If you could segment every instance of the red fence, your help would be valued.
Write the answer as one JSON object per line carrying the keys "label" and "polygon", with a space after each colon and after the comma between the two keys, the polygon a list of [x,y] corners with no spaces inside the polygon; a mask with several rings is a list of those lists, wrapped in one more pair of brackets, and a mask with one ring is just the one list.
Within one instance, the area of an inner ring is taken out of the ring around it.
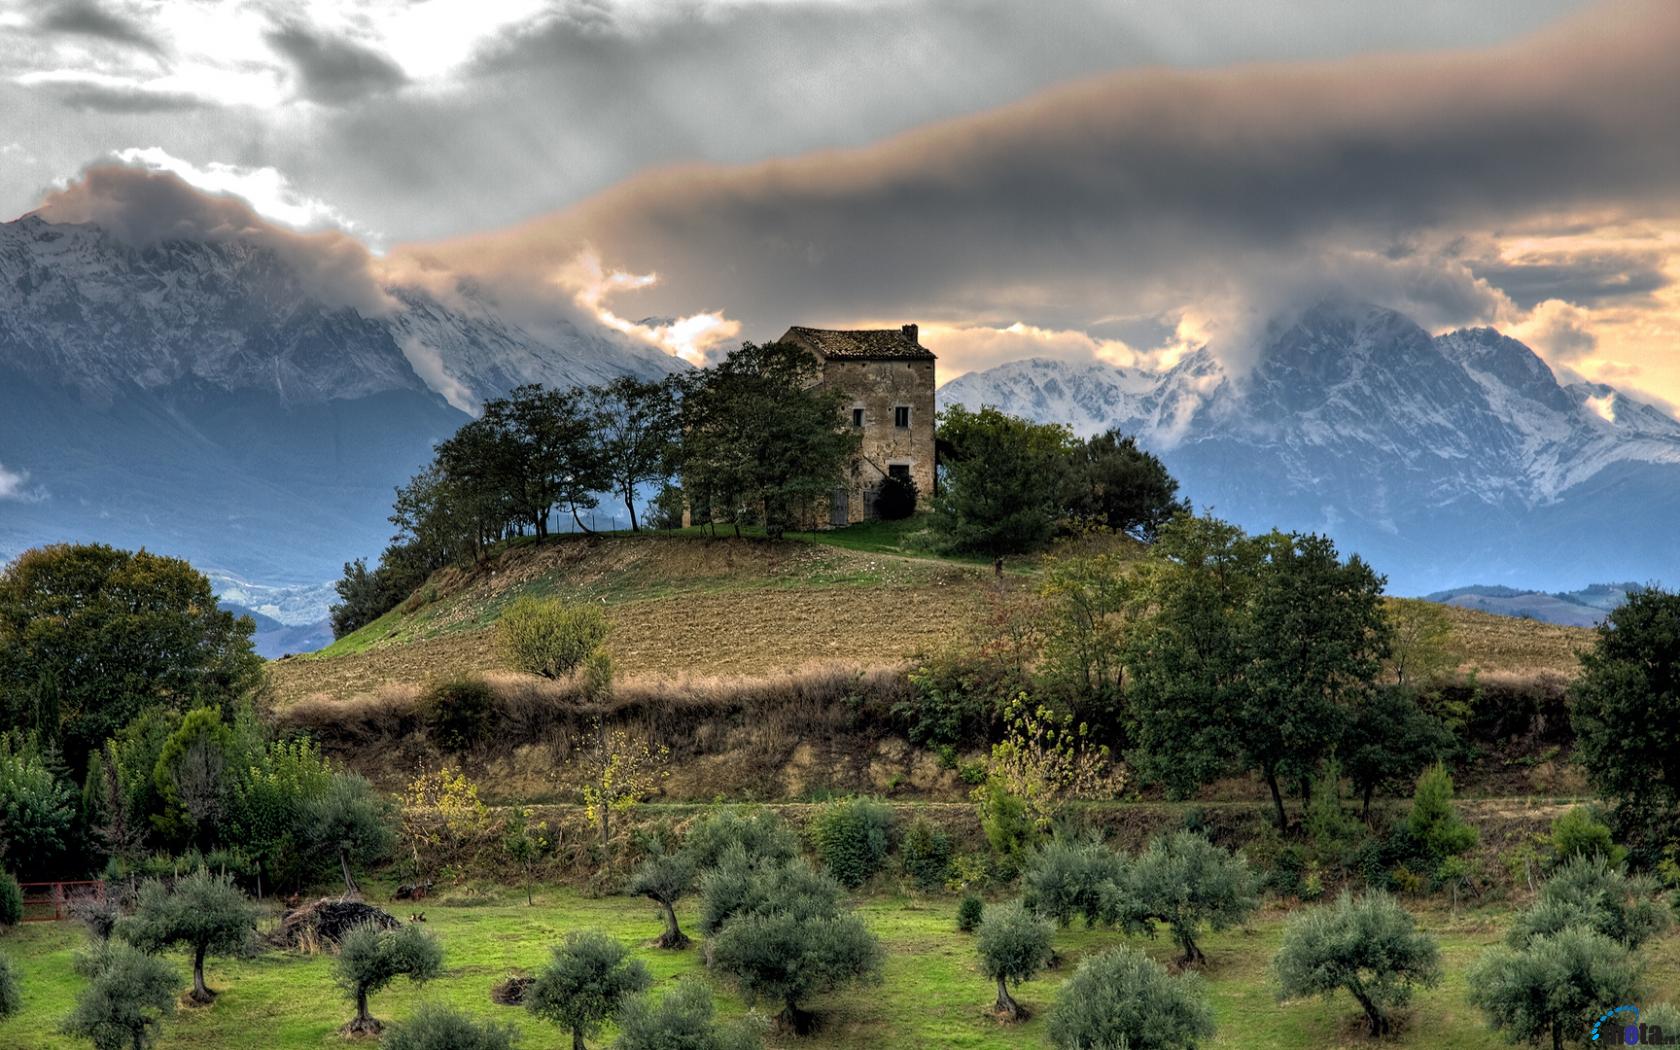
{"label": "red fence", "polygon": [[106,894],[106,883],[100,880],[21,883],[24,906],[24,922],[58,921],[69,917],[68,906],[71,900],[81,896],[89,896],[102,901]]}

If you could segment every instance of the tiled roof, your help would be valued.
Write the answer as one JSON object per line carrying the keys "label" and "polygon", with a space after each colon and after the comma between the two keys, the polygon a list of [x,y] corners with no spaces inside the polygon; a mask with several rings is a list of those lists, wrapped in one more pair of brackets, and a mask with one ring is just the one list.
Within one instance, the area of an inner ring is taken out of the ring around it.
{"label": "tiled roof", "polygon": [[936,356],[918,343],[917,325],[906,325],[900,328],[863,330],[828,330],[798,326],[790,327],[780,341],[797,343],[828,359],[884,360],[933,360]]}

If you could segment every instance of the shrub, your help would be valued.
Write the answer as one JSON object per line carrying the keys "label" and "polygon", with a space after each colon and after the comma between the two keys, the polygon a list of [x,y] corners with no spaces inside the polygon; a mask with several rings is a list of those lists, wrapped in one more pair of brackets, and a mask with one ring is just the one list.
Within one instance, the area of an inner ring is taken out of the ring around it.
{"label": "shrub", "polygon": [[1031,847],[1038,837],[1038,829],[1025,800],[1010,792],[1006,786],[997,780],[990,778],[971,793],[978,805],[980,824],[993,853],[1012,868]]}
{"label": "shrub", "polygon": [[67,1035],[89,1039],[97,1050],[144,1050],[154,1042],[163,1019],[174,1011],[179,974],[163,960],[146,954],[125,943],[114,940],[94,947],[76,960],[76,970],[90,980],[77,997],[75,1008],[63,1023],[62,1029]]}
{"label": "shrub", "polygon": [[212,1001],[216,995],[204,983],[204,962],[209,951],[224,954],[240,950],[254,930],[257,915],[245,897],[230,881],[202,870],[176,880],[170,888],[155,880],[143,885],[135,913],[117,924],[117,934],[142,950],[154,953],[168,946],[180,945],[192,952],[193,974],[192,1001],[203,1005]]}
{"label": "shrub", "polygon": [[584,692],[592,700],[601,701],[610,697],[614,678],[614,668],[611,656],[603,650],[596,650],[587,657],[584,663],[583,676]]}
{"label": "shrub", "polygon": [[1422,852],[1435,866],[1474,847],[1477,837],[1475,829],[1462,821],[1452,803],[1453,791],[1452,779],[1442,763],[1438,763],[1426,770],[1417,780],[1411,809],[1407,819],[1408,830]]}
{"label": "shrub", "polygon": [[928,746],[973,747],[984,746],[1001,727],[1002,713],[1008,701],[1029,686],[1014,663],[988,650],[954,647],[934,655],[907,675],[914,693],[894,706],[892,714],[912,743]]}
{"label": "shrub", "polygon": [[0,955],[0,1021],[20,1011],[22,1004],[17,978],[13,972],[9,959],[4,955]]}
{"label": "shrub", "polygon": [[10,873],[0,870],[0,927],[13,926],[21,922],[23,917],[23,899],[21,889],[17,881]]}
{"label": "shrub", "polygon": [[918,889],[925,891],[937,889],[945,883],[951,870],[952,844],[950,836],[923,817],[918,816],[905,833],[900,845],[900,858],[905,873]]}
{"label": "shrub", "polygon": [[893,521],[908,518],[916,509],[919,497],[918,488],[914,480],[907,475],[890,475],[881,481],[876,490],[874,507],[876,515],[882,520]]}
{"label": "shrub", "polygon": [[652,980],[646,968],[616,940],[597,930],[568,933],[563,943],[552,950],[551,958],[525,993],[524,1005],[537,1017],[571,1031],[574,1047],[581,1047],[585,1038],[593,1035],[624,1006],[632,996],[646,989]]}
{"label": "shrub", "polygon": [[1668,926],[1669,914],[1657,901],[1657,884],[1648,877],[1626,875],[1600,855],[1579,857],[1565,863],[1543,884],[1535,904],[1516,918],[1508,938],[1510,945],[1520,948],[1534,938],[1550,935],[1570,926],[1591,929],[1633,950]]}
{"label": "shrub", "polygon": [[959,903],[957,914],[957,928],[963,932],[973,932],[982,924],[984,913],[984,904],[980,897],[971,894],[963,897]]}
{"label": "shrub", "polygon": [[75,791],[54,774],[41,750],[31,741],[20,739],[15,733],[0,733],[0,855],[32,872],[48,870],[64,853],[70,841],[76,813]]}
{"label": "shrub", "polygon": [[1468,972],[1469,1002],[1483,1012],[1490,1025],[1513,1042],[1549,1042],[1555,1047],[1563,1047],[1565,1038],[1579,1039],[1609,1005],[1633,1002],[1641,989],[1638,967],[1628,948],[1589,928],[1574,926],[1534,939],[1522,948],[1497,947],[1486,952]]}
{"label": "shrub", "polygon": [[1020,1018],[1022,1010],[1009,991],[1009,985],[1031,979],[1047,964],[1052,954],[1052,926],[1017,901],[990,910],[980,924],[976,942],[983,974],[996,981],[997,994],[994,1009],[1010,1019]]}
{"label": "shrub", "polygon": [[407,976],[413,983],[423,983],[437,976],[442,969],[442,949],[435,939],[415,925],[403,926],[388,931],[365,924],[352,930],[341,939],[339,955],[335,965],[335,976],[338,984],[356,1004],[356,1017],[343,1028],[345,1034],[376,1034],[383,1025],[369,1013],[368,997],[384,988],[400,976]]}
{"label": "shrub", "polygon": [[510,1026],[477,1022],[467,1015],[451,1008],[429,1003],[420,1006],[408,1021],[396,1027],[383,1037],[380,1043],[381,1050],[511,1050],[516,1038],[516,1031]]}
{"label": "shrub", "polygon": [[715,1009],[710,991],[699,980],[682,980],[655,1005],[646,995],[627,1003],[619,1019],[619,1040],[614,1044],[615,1050],[757,1050],[762,1044],[757,1032],[745,1021],[719,1026],[714,1019]]}
{"label": "shrub", "polygon": [[1373,1038],[1391,1030],[1391,1009],[1408,1002],[1413,986],[1434,986],[1441,977],[1439,953],[1433,937],[1416,929],[1412,916],[1386,893],[1377,892],[1354,898],[1345,893],[1333,904],[1308,909],[1290,918],[1281,948],[1273,962],[1283,996],[1331,995],[1340,988],[1350,992],[1364,1010]]}
{"label": "shrub", "polygon": [[543,599],[527,596],[511,602],[497,621],[497,636],[504,655],[516,669],[545,678],[556,679],[569,675],[585,662],[600,645],[608,632],[608,624],[603,612],[591,605],[569,606],[555,599]]}
{"label": "shrub", "polygon": [[427,689],[419,700],[418,713],[428,733],[439,748],[454,751],[468,751],[488,737],[495,717],[495,695],[489,684],[479,676],[461,675],[434,684]]}
{"label": "shrub", "polygon": [[854,888],[860,886],[884,867],[890,846],[893,817],[891,808],[877,799],[859,797],[836,801],[823,806],[812,822],[810,833],[815,852],[827,869],[844,885]]}
{"label": "shrub", "polygon": [[1214,1022],[1199,975],[1170,976],[1162,966],[1131,947],[1121,947],[1085,960],[1060,992],[1048,1022],[1049,1040],[1057,1050],[1088,1050],[1099,1047],[1124,1047],[1128,1050],[1194,1050],[1215,1034]]}
{"label": "shrub", "polygon": [[1550,834],[1552,851],[1555,861],[1561,863],[1579,857],[1603,856],[1613,865],[1620,864],[1625,859],[1627,851],[1613,842],[1611,830],[1608,825],[1597,820],[1586,806],[1576,806],[1568,810],[1553,822]]}
{"label": "shrub", "polygon": [[687,832],[682,849],[692,858],[697,870],[703,872],[719,866],[727,854],[737,851],[751,863],[780,864],[793,860],[798,854],[798,837],[782,818],[772,811],[758,807],[743,808],[720,808],[707,813]]}
{"label": "shrub", "polygon": [[1123,859],[1096,840],[1072,841],[1058,837],[1035,851],[1028,861],[1023,877],[1025,902],[1033,911],[1065,928],[1075,916],[1082,917],[1088,928],[1117,921],[1129,910],[1121,900],[1128,894],[1126,869]]}
{"label": "shrub", "polygon": [[1218,931],[1245,922],[1257,906],[1257,880],[1241,854],[1234,854],[1193,833],[1182,831],[1154,840],[1133,864],[1130,882],[1138,920],[1168,925],[1182,950],[1181,965],[1202,962],[1206,958],[1194,939],[1202,925]]}

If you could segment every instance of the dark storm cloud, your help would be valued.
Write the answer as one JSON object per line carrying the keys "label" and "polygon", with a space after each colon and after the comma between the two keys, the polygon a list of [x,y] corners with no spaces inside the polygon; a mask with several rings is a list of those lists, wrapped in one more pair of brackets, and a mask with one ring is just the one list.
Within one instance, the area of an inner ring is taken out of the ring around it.
{"label": "dark storm cloud", "polygon": [[1665,256],[1662,252],[1610,251],[1606,252],[1560,253],[1541,259],[1516,262],[1471,263],[1472,271],[1507,293],[1518,306],[1528,310],[1547,299],[1559,299],[1585,306],[1612,302],[1642,299],[1672,283],[1664,271]]}
{"label": "dark storm cloud", "polygon": [[1656,210],[1680,206],[1680,83],[1673,57],[1680,46],[1680,5],[1659,1],[1609,5],[1516,44],[1482,50],[1206,71],[1149,69],[1090,80],[980,115],[931,125],[866,147],[741,166],[690,166],[640,175],[565,211],[502,232],[409,251],[474,270],[537,300],[555,295],[548,278],[588,246],[613,267],[661,273],[661,284],[622,303],[634,315],[721,308],[759,335],[792,317],[813,322],[861,317],[987,318],[1076,327],[1105,316],[1218,295],[1295,298],[1340,285],[1441,316],[1486,314],[1498,293],[1457,260],[1420,251],[1395,260],[1383,252],[1426,231],[1493,226],[1516,217],[1588,207]]}
{"label": "dark storm cloud", "polygon": [[139,21],[109,10],[89,0],[69,0],[49,7],[36,23],[37,29],[47,33],[58,33],[86,37],[129,46],[160,54],[163,48]]}
{"label": "dark storm cloud", "polygon": [[311,100],[328,105],[342,105],[403,86],[408,80],[401,68],[388,56],[350,40],[315,31],[301,24],[293,23],[276,27],[266,35],[269,44],[293,63],[299,79],[301,95]]}
{"label": "dark storm cloud", "polygon": [[136,114],[174,112],[201,108],[211,103],[201,97],[181,92],[160,91],[137,86],[114,86],[101,84],[72,82],[40,84],[34,89],[53,97],[68,108],[81,112],[98,112],[116,114]]}

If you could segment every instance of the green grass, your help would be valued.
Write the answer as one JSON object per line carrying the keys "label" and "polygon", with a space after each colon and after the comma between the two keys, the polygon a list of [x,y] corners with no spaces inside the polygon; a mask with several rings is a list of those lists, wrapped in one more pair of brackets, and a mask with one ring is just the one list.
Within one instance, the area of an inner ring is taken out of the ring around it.
{"label": "green grass", "polygon": [[[822,1016],[822,1029],[809,1039],[771,1038],[770,1046],[833,1050],[918,1050],[925,1047],[989,1048],[1045,1046],[1044,1014],[1081,957],[1128,940],[1165,962],[1174,953],[1170,943],[1073,928],[1057,934],[1060,967],[1023,987],[1018,996],[1037,1016],[1020,1026],[1000,1026],[985,1012],[992,990],[975,969],[972,938],[954,930],[955,900],[880,897],[863,900],[859,910],[888,951],[885,978],[880,986],[850,989],[810,1003]],[[523,1050],[562,1050],[570,1039],[488,999],[489,988],[513,967],[535,968],[567,930],[593,926],[631,943],[656,976],[656,994],[681,974],[707,980],[697,948],[670,954],[640,945],[660,928],[650,904],[625,898],[589,899],[566,890],[543,889],[533,909],[511,890],[487,905],[455,908],[428,901],[429,928],[444,942],[446,976],[422,989],[399,983],[372,1000],[375,1016],[398,1023],[425,999],[448,1002],[481,1017],[511,1021],[523,1031]],[[282,1050],[344,1046],[336,1031],[352,1012],[332,982],[330,957],[270,952],[247,960],[211,960],[208,979],[223,995],[207,1009],[182,1009],[167,1024],[160,1046],[166,1050]],[[1278,1003],[1266,969],[1281,937],[1282,916],[1267,912],[1251,928],[1211,936],[1203,943],[1212,962],[1205,976],[1220,1030],[1212,1047],[1249,1049],[1371,1046],[1358,1029],[1358,1009],[1347,997]],[[1440,987],[1423,992],[1408,1011],[1400,1037],[1383,1046],[1487,1048],[1503,1045],[1465,1002],[1464,971],[1480,950],[1499,939],[1508,916],[1492,909],[1451,914],[1441,909],[1424,911],[1420,921],[1440,939],[1447,977]],[[54,1031],[83,982],[70,971],[80,932],[72,924],[36,924],[12,932],[0,944],[21,972],[24,1012],[0,1025],[0,1045],[15,1050],[55,1050],[79,1046]],[[1680,937],[1669,936],[1644,949],[1654,989],[1672,988],[1680,967]],[[721,981],[711,981],[726,1014],[739,1016],[746,1008]]]}

